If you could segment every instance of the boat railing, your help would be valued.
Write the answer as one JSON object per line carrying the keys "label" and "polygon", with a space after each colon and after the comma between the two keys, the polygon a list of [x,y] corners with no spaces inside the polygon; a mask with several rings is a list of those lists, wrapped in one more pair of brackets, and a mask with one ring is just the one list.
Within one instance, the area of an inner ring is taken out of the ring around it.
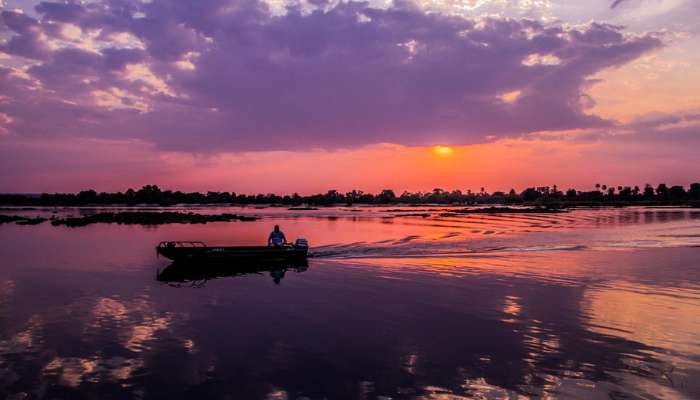
{"label": "boat railing", "polygon": [[199,241],[163,241],[158,244],[158,248],[164,248],[185,247],[190,248],[207,247],[206,243]]}

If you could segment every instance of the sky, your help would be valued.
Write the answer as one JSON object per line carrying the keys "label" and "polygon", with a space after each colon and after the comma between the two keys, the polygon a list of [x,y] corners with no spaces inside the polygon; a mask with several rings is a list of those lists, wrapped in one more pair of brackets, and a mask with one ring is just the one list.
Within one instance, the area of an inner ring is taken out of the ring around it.
{"label": "sky", "polygon": [[612,185],[682,184],[700,181],[700,3],[696,0],[412,0],[382,1],[115,0],[63,1],[0,0],[0,192],[59,192],[83,190],[116,191],[148,184],[179,190],[213,190],[243,193],[315,193],[331,189],[377,191],[384,189],[426,191],[435,188],[505,190],[548,185],[592,189],[596,183]]}

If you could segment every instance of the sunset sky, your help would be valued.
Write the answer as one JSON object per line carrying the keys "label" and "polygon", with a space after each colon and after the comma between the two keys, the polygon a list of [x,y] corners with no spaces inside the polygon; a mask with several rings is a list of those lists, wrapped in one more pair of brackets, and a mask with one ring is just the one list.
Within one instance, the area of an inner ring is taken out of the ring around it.
{"label": "sunset sky", "polygon": [[470,189],[505,190],[543,184],[592,189],[594,184],[627,185],[662,182],[686,185],[700,178],[700,0],[443,0],[393,1],[99,0],[45,2],[26,0],[0,0],[0,192],[74,191],[90,188],[109,192],[153,183],[172,189],[248,192],[309,193],[332,189],[393,190]]}

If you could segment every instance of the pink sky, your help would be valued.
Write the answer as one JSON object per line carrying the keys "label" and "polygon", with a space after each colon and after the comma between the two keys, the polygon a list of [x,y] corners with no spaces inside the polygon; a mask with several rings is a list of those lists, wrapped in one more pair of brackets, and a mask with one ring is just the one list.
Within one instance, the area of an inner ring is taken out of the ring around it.
{"label": "pink sky", "polygon": [[477,190],[483,187],[490,191],[556,184],[561,188],[592,189],[595,183],[614,185],[656,184],[661,183],[687,185],[692,182],[687,166],[698,163],[697,156],[673,157],[683,152],[683,147],[670,143],[657,146],[655,157],[648,157],[647,145],[631,146],[627,143],[581,142],[535,139],[531,140],[507,139],[483,145],[453,146],[451,154],[441,155],[432,147],[410,147],[386,144],[349,149],[296,152],[283,151],[198,155],[159,151],[148,143],[127,141],[96,141],[91,139],[67,144],[56,143],[28,146],[40,157],[19,162],[14,166],[28,179],[21,182],[9,179],[15,171],[9,169],[0,182],[13,188],[12,192],[36,192],[75,191],[91,188],[100,191],[122,191],[148,184],[156,184],[173,190],[196,191],[216,190],[243,193],[294,193],[309,194],[334,189],[345,191],[356,189],[373,192],[388,188],[398,191],[429,191],[436,187],[444,189]]}
{"label": "pink sky", "polygon": [[[686,184],[699,181],[700,107],[700,45],[696,23],[700,8],[694,0],[624,1],[611,8],[612,2],[601,0],[574,5],[562,0],[531,2],[518,0],[473,2],[456,9],[453,2],[362,3],[350,2],[318,7],[308,3],[285,9],[282,2],[242,2],[233,9],[224,1],[210,0],[204,8],[193,2],[133,1],[123,10],[101,7],[100,3],[11,1],[0,2],[0,192],[76,191],[89,188],[112,191],[149,184],[180,190],[222,190],[240,192],[312,193],[332,189],[393,190],[472,189],[504,190],[551,184],[586,189],[599,182],[611,185]],[[449,155],[434,152],[436,145],[450,146]]]}

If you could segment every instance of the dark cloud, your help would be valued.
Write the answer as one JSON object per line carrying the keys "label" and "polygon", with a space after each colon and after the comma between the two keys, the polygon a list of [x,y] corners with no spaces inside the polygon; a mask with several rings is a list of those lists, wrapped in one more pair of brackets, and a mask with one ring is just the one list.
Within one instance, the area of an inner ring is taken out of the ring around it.
{"label": "dark cloud", "polygon": [[0,16],[4,25],[11,31],[15,33],[6,43],[0,44],[0,51],[13,55],[41,60],[48,58],[50,54],[50,49],[42,39],[43,28],[37,20],[22,13],[15,11],[3,11]]}
{"label": "dark cloud", "polygon": [[622,3],[626,1],[627,0],[615,0],[611,5],[611,9],[613,9],[617,7]]}
{"label": "dark cloud", "polygon": [[[369,8],[366,3],[343,3],[329,9],[323,1],[315,11],[290,6],[285,16],[272,16],[263,3],[252,1],[106,1],[96,2],[41,3],[36,9],[42,21],[80,26],[84,36],[99,29],[99,46],[88,50],[49,42],[53,36],[43,31],[45,23],[9,12],[2,15],[6,25],[16,34],[1,50],[38,61],[26,71],[32,79],[19,79],[7,70],[2,78],[8,100],[0,105],[0,111],[15,118],[9,128],[14,134],[32,136],[66,134],[108,137],[135,137],[156,143],[160,148],[201,151],[353,146],[372,143],[432,144],[438,142],[468,143],[538,131],[604,127],[612,123],[584,111],[592,102],[583,93],[593,75],[606,68],[620,66],[663,45],[654,34],[626,36],[620,27],[594,23],[579,29],[531,21],[500,18],[476,20],[424,12],[406,1],[385,10]],[[506,102],[501,95],[512,93]]]}
{"label": "dark cloud", "polygon": [[78,20],[85,16],[86,12],[84,6],[76,2],[70,2],[40,2],[35,8],[36,12],[44,15],[45,19],[48,21],[73,22]]}

